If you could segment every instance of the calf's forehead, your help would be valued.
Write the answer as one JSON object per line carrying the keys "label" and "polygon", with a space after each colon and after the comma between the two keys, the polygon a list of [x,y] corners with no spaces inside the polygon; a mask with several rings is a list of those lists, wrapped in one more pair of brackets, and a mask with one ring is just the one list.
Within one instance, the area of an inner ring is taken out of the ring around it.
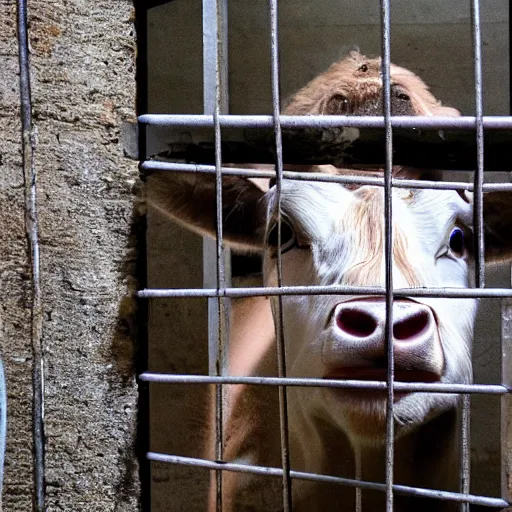
{"label": "calf's forehead", "polygon": [[[299,230],[303,231],[315,239],[323,239],[351,226],[356,227],[358,216],[371,216],[371,222],[384,222],[384,188],[364,186],[350,191],[341,184],[316,182],[296,182],[286,179],[282,185],[281,207],[283,213]],[[471,217],[471,207],[457,192],[449,190],[409,189],[393,188],[393,214],[394,224],[405,230],[420,233],[428,238],[444,232],[452,226],[456,220],[469,225]],[[269,213],[274,211],[276,196],[275,189],[271,189],[269,205]]]}
{"label": "calf's forehead", "polygon": [[[353,194],[339,184],[335,183],[295,182],[287,180],[282,182],[281,205],[281,210],[297,229],[307,234],[314,239],[324,239],[337,230],[339,221],[351,208],[355,204],[356,200]],[[275,205],[277,198],[275,187],[271,192],[271,198],[269,202],[269,210],[270,216],[275,210]]]}

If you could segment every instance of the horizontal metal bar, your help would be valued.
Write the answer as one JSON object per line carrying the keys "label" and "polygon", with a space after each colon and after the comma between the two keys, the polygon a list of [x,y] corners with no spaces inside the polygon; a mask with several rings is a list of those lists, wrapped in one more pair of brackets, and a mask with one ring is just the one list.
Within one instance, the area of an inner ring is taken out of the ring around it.
{"label": "horizontal metal bar", "polygon": [[[324,116],[320,115],[302,116],[293,116],[281,115],[279,118],[282,128],[329,128],[342,127],[365,128],[384,128],[384,116]],[[391,116],[391,125],[395,128],[440,129],[476,129],[476,117],[472,116],[448,117],[440,116],[436,117],[418,116]],[[183,127],[213,127],[213,115],[144,114],[138,117],[140,123],[157,126]],[[221,127],[246,128],[274,128],[274,116],[258,115],[220,115],[219,120]],[[512,116],[483,116],[483,127],[489,129],[512,129]]]}
{"label": "horizontal metal bar", "polygon": [[[374,389],[387,390],[387,381],[337,380],[333,379],[303,378],[257,377],[226,376],[184,375],[145,372],[138,376],[140,380],[145,382],[177,384],[213,384],[246,385],[286,386],[303,387],[324,387],[350,389]],[[502,395],[512,392],[512,388],[501,385],[467,384],[425,383],[399,382],[395,381],[393,387],[395,391],[442,393],[458,393]]]}
{"label": "horizontal metal bar", "polygon": [[[272,287],[248,287],[216,289],[146,289],[137,292],[138,298],[173,298],[194,297],[198,298],[223,296],[230,297],[278,296],[317,295],[370,295],[385,296],[385,289],[381,287],[364,287],[342,286],[294,286]],[[459,298],[495,298],[512,297],[512,289],[506,288],[487,288],[483,289],[465,288],[397,288],[392,291],[396,298],[402,297]]]}
{"label": "horizontal metal bar", "polygon": [[[284,170],[283,178],[291,180],[347,184],[370,185],[384,187],[384,179],[379,177],[363,176],[336,175],[321,173],[290,171]],[[399,179],[393,178],[392,182],[393,188],[416,189],[453,190],[464,190],[473,191],[473,183]],[[140,168],[145,171],[164,171],[215,174],[215,165],[166,162],[149,160],[142,163]],[[275,178],[275,171],[270,171],[228,167],[222,167],[222,175],[237,176],[249,178]],[[483,192],[498,191],[512,191],[512,183],[487,183],[483,185]]]}
{"label": "horizontal metal bar", "polygon": [[[217,470],[246,473],[268,476],[282,477],[283,473],[282,468],[277,468],[207,460],[198,458],[185,457],[152,452],[147,452],[147,458],[152,461],[190,466],[213,470]],[[393,491],[399,494],[420,497],[438,499],[496,508],[503,508],[510,505],[504,499],[443,491],[393,484]],[[292,471],[290,473],[291,478],[296,479],[343,485],[358,488],[376,490],[386,492],[385,484],[312,473]]]}

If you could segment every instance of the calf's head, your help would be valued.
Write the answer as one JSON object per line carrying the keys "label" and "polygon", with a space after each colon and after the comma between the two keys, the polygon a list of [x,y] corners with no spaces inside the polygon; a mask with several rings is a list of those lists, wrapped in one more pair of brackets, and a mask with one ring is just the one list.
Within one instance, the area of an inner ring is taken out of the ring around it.
{"label": "calf's head", "polygon": [[[277,285],[277,251],[281,253],[284,285],[321,285],[384,286],[384,201],[382,188],[363,186],[355,189],[332,183],[284,181],[282,185],[280,241],[276,227],[276,188],[264,192],[250,181],[230,176],[223,176],[223,227],[225,240],[235,248],[264,252],[264,281],[269,286]],[[282,302],[288,376],[368,380],[385,380],[387,364],[384,329],[385,323],[385,306],[382,298],[344,295],[283,296]],[[395,189],[393,194],[393,281],[396,288],[439,287],[467,287],[472,285],[472,254],[471,197],[452,191]],[[412,298],[396,299],[393,306],[393,336],[396,381],[469,383],[472,375],[470,352],[476,300]],[[353,52],[301,89],[282,111],[287,114],[336,114],[375,115],[382,113],[382,81],[380,75],[380,59],[368,59],[357,52]],[[294,411],[303,417],[312,415],[341,429],[355,442],[378,442],[384,440],[386,419],[385,393],[324,388],[293,388]],[[216,215],[215,176],[172,173],[158,173],[151,176],[153,205],[197,232],[214,236]],[[395,115],[458,115],[457,110],[441,106],[418,77],[408,70],[391,65],[392,109]],[[396,395],[394,407],[396,434],[401,435],[454,405],[458,397],[446,394],[410,393]],[[486,256],[490,262],[512,255],[510,201],[506,193],[485,194]]]}
{"label": "calf's head", "polygon": [[[263,191],[248,180],[229,176],[223,182],[224,239],[235,248],[263,251],[265,285],[277,285],[277,251],[281,252],[284,285],[317,285],[384,286],[384,201],[382,188],[364,186],[353,190],[339,184],[285,180],[282,185],[281,207],[282,223],[279,241],[275,213],[276,190]],[[385,380],[387,364],[384,329],[385,311],[383,298],[372,296],[329,295],[285,296],[282,300],[288,376],[373,380]],[[472,285],[472,208],[470,195],[451,191],[395,189],[393,193],[393,281],[396,288],[439,287],[467,287]],[[476,301],[471,299],[405,298],[396,299],[393,306],[393,334],[396,380],[425,382],[468,383],[472,377],[470,354]],[[385,438],[385,393],[324,388],[295,388],[298,407],[342,429],[354,440],[376,442]],[[152,176],[155,206],[197,231],[214,235],[215,203],[215,180],[213,176],[161,173]],[[484,210],[486,254],[489,260],[510,259],[512,252],[510,204],[503,193],[486,193],[484,197]],[[401,435],[454,405],[458,397],[449,394],[409,393],[396,395],[394,409],[397,435]]]}

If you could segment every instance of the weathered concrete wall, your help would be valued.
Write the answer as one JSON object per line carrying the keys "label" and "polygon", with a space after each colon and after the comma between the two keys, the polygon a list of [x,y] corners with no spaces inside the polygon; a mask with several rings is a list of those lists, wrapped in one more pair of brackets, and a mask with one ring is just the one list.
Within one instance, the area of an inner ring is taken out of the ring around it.
{"label": "weathered concrete wall", "polygon": [[[29,4],[33,115],[38,134],[35,162],[39,174],[38,199],[40,224],[41,268],[44,313],[43,340],[45,371],[46,494],[48,511],[129,511],[138,509],[138,469],[134,453],[137,395],[133,369],[134,333],[133,323],[136,257],[135,253],[137,164],[123,155],[122,136],[123,123],[135,121],[135,38],[133,5],[130,0],[88,2],[84,0],[32,0]],[[0,4],[0,93],[0,127],[2,161],[0,184],[0,300],[4,331],[1,352],[6,363],[9,391],[9,428],[4,511],[30,510],[32,478],[31,443],[31,354],[29,332],[29,275],[24,230],[17,63],[17,44],[15,36],[15,0],[3,0]]]}

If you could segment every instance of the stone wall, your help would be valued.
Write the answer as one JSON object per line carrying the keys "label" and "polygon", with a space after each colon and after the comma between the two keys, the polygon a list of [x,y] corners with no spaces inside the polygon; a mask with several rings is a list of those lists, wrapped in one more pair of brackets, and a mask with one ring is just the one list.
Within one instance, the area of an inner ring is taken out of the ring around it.
{"label": "stone wall", "polygon": [[[135,329],[134,324],[137,256],[136,235],[141,216],[137,214],[138,165],[123,154],[123,132],[135,122],[135,14],[131,0],[89,2],[85,0],[33,0],[29,2],[33,119],[37,134],[35,164],[39,177],[37,196],[40,226],[41,278],[44,311],[43,338],[45,390],[46,503],[48,511],[137,511],[139,494],[138,466],[134,453],[136,430],[137,390],[134,378]],[[0,0],[0,138],[0,312],[3,324],[1,352],[7,371],[9,409],[4,511],[30,510],[32,488],[31,385],[32,356],[30,334],[30,273],[24,229],[24,197],[19,104],[15,0]]]}

